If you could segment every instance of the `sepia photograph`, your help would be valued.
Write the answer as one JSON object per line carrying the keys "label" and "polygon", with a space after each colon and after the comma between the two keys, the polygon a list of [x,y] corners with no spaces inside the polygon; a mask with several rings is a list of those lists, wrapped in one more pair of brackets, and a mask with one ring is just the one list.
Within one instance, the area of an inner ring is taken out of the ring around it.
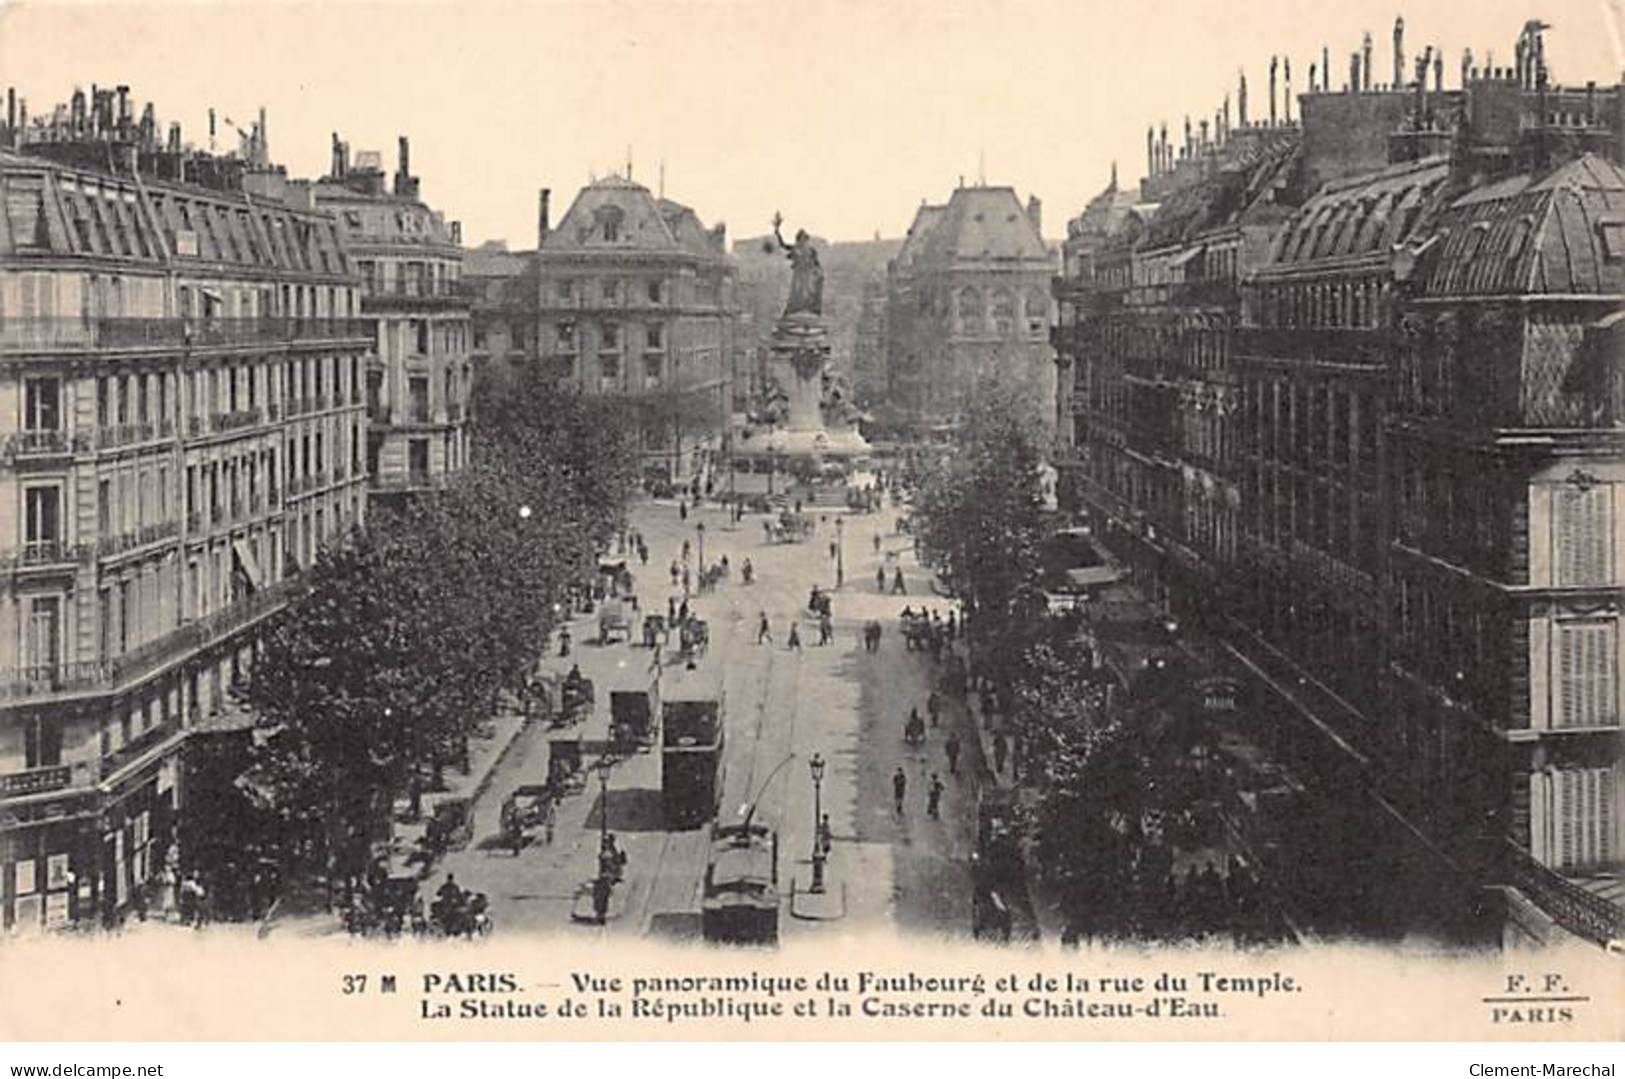
{"label": "sepia photograph", "polygon": [[0,2],[0,987],[0,1039],[247,1038],[234,978],[275,967],[277,1038],[748,1038],[758,1020],[790,1038],[992,1037],[1053,1038],[1624,1038],[1625,1019],[1625,2],[1613,0],[1100,3],[1095,0],[554,0],[459,3]]}

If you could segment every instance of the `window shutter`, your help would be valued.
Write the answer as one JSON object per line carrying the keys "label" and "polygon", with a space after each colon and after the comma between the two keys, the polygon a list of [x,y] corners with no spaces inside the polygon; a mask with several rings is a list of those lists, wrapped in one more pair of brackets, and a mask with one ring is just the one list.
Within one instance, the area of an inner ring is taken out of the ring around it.
{"label": "window shutter", "polygon": [[1610,583],[1612,576],[1612,486],[1604,484],[1583,490],[1566,486],[1559,490],[1554,501],[1554,524],[1558,586]]}
{"label": "window shutter", "polygon": [[1578,801],[1576,788],[1578,776],[1573,771],[1563,771],[1556,775],[1558,790],[1557,804],[1559,823],[1557,868],[1566,869],[1576,865],[1577,847]]}

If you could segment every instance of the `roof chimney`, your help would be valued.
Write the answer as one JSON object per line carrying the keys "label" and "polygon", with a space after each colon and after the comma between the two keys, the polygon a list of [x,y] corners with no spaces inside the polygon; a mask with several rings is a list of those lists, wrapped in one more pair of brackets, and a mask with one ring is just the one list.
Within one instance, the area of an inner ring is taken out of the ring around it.
{"label": "roof chimney", "polygon": [[1036,233],[1042,235],[1042,219],[1041,202],[1037,196],[1030,194],[1026,208],[1026,214]]}
{"label": "roof chimney", "polygon": [[7,125],[8,131],[15,131],[17,114],[16,109],[16,93],[14,87],[8,87],[7,94]]}
{"label": "roof chimney", "polygon": [[1372,56],[1373,47],[1371,34],[1368,30],[1363,36],[1361,70],[1362,80],[1361,89],[1367,91],[1371,90]]}
{"label": "roof chimney", "polygon": [[549,188],[542,188],[539,193],[537,227],[537,245],[539,250],[543,247],[550,230],[550,197],[551,193]]}
{"label": "roof chimney", "polygon": [[1238,126],[1244,128],[1248,126],[1247,92],[1247,83],[1244,71],[1238,73],[1239,80],[1238,91]]}
{"label": "roof chimney", "polygon": [[1396,17],[1393,30],[1393,84],[1396,89],[1403,87],[1404,55],[1403,39],[1404,35],[1404,21],[1402,17]]}
{"label": "roof chimney", "polygon": [[1147,176],[1154,176],[1158,173],[1155,149],[1155,132],[1154,127],[1148,127],[1146,144],[1147,154]]}
{"label": "roof chimney", "polygon": [[1293,99],[1290,57],[1286,57],[1284,61],[1284,89],[1283,102],[1284,122],[1289,125],[1292,123],[1292,109]]}
{"label": "roof chimney", "polygon": [[1270,64],[1269,101],[1269,126],[1273,128],[1277,125],[1277,75],[1279,64],[1279,56],[1272,56]]}
{"label": "roof chimney", "polygon": [[407,136],[401,134],[398,138],[398,167],[395,179],[395,193],[400,196],[407,196],[411,194],[410,189],[411,176],[409,140]]}

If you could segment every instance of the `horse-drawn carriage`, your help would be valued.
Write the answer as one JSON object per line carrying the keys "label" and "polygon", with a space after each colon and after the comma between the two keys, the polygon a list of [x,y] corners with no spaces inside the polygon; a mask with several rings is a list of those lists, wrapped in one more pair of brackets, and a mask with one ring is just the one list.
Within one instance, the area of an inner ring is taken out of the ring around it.
{"label": "horse-drawn carriage", "polygon": [[704,655],[708,648],[709,640],[708,623],[703,620],[691,617],[682,623],[679,636],[681,653],[684,657],[696,659]]}
{"label": "horse-drawn carriage", "polygon": [[610,693],[611,715],[610,740],[613,748],[622,753],[637,751],[644,752],[651,750],[656,740],[655,705],[650,692],[638,690],[615,690]]}
{"label": "horse-drawn carriage", "polygon": [[798,543],[806,541],[812,533],[814,526],[813,517],[786,510],[781,512],[777,520],[766,525],[770,539],[777,543]]}
{"label": "horse-drawn carriage", "polygon": [[581,676],[578,668],[573,668],[560,684],[559,709],[554,726],[569,726],[588,718],[595,706],[595,688],[592,680]]}
{"label": "horse-drawn carriage", "polygon": [[581,792],[585,788],[587,779],[580,737],[551,739],[549,743],[549,756],[546,786],[560,797]]}
{"label": "horse-drawn carriage", "polygon": [[599,640],[601,645],[608,644],[614,637],[622,637],[630,642],[632,634],[632,627],[638,606],[636,597],[632,595],[612,596],[604,600],[599,612]]}

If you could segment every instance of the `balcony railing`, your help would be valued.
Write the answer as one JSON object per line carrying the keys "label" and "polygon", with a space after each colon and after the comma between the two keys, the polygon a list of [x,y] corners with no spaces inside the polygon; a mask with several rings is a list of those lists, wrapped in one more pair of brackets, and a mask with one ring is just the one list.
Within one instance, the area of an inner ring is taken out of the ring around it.
{"label": "balcony railing", "polygon": [[85,544],[71,544],[62,540],[36,540],[26,542],[10,552],[7,561],[17,567],[41,567],[76,563],[84,560],[93,548]]}
{"label": "balcony railing", "polygon": [[7,318],[0,326],[0,353],[72,349],[159,348],[274,344],[372,337],[371,320],[343,318],[317,319],[265,318],[170,318],[89,319],[63,318]]}
{"label": "balcony railing", "polygon": [[404,490],[437,489],[445,486],[445,476],[424,472],[413,472],[403,475],[379,476],[375,478],[374,487],[381,490]]}
{"label": "balcony railing", "polygon": [[178,717],[171,717],[136,736],[116,750],[106,755],[102,761],[102,775],[108,776],[182,730]]}
{"label": "balcony railing", "polygon": [[267,418],[272,421],[276,421],[280,419],[282,414],[282,406],[280,402],[273,402],[267,403],[266,410]]}
{"label": "balcony railing", "polygon": [[12,434],[6,440],[5,453],[8,458],[47,457],[61,456],[89,449],[89,440],[83,435],[58,429],[45,430],[26,430]]}
{"label": "balcony railing", "polygon": [[232,431],[259,425],[263,422],[262,413],[257,409],[244,409],[226,412],[216,413],[211,418],[212,429],[217,433]]}
{"label": "balcony railing", "polygon": [[198,620],[183,625],[172,632],[112,659],[68,662],[0,670],[0,699],[30,699],[58,693],[118,690],[153,673],[175,659],[207,646],[284,605],[298,583],[287,579]]}
{"label": "balcony railing", "polygon": [[16,796],[53,791],[67,787],[71,780],[72,768],[68,765],[55,765],[28,769],[0,776],[0,797]]}
{"label": "balcony railing", "polygon": [[1239,357],[1286,360],[1308,363],[1375,366],[1384,365],[1392,351],[1400,343],[1397,335],[1389,330],[1335,328],[1241,327],[1236,337],[1233,353]]}
{"label": "balcony railing", "polygon": [[1576,884],[1542,864],[1512,843],[1502,841],[1487,852],[1495,875],[1521,892],[1568,931],[1593,943],[1605,946],[1614,941],[1625,940],[1625,908]]}
{"label": "balcony railing", "polygon": [[152,441],[156,436],[156,427],[150,423],[126,423],[98,428],[97,434],[97,444],[103,448],[119,447]]}

